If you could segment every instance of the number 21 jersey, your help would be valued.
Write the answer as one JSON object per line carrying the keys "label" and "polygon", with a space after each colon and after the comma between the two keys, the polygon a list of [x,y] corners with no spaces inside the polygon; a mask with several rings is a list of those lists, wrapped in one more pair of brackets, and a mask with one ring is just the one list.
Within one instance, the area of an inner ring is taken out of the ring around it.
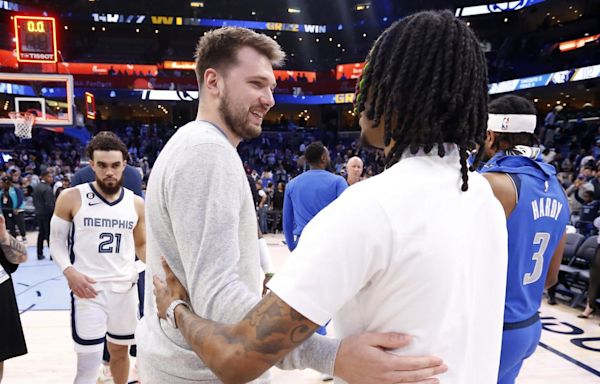
{"label": "number 21 jersey", "polygon": [[138,220],[138,215],[135,208],[133,192],[123,187],[119,198],[113,202],[109,202],[102,197],[94,187],[92,183],[75,186],[80,191],[81,207],[74,217],[69,238],[69,245],[71,261],[75,269],[100,283],[105,282],[123,283],[130,282],[136,282],[138,277],[135,265],[135,245],[133,232]]}

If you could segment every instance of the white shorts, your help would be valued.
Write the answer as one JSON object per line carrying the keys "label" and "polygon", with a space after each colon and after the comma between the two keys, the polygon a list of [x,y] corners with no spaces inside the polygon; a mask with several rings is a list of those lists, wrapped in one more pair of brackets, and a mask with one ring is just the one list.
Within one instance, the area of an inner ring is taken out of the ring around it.
{"label": "white shorts", "polygon": [[105,339],[114,344],[121,345],[135,345],[134,333],[139,319],[138,312],[138,297],[137,286],[134,282],[129,289],[123,292],[115,292],[109,289],[100,289],[94,299],[83,299],[76,296],[71,292],[71,319],[72,335],[75,345],[75,351],[84,353],[102,351]]}

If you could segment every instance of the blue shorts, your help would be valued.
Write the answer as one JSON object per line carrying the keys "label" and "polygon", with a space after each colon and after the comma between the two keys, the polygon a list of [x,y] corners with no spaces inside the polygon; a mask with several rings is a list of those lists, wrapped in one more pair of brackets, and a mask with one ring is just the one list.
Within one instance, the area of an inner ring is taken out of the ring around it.
{"label": "blue shorts", "polygon": [[533,354],[539,342],[542,328],[540,320],[527,327],[503,331],[500,365],[498,380],[498,384],[513,384],[518,375],[524,360]]}

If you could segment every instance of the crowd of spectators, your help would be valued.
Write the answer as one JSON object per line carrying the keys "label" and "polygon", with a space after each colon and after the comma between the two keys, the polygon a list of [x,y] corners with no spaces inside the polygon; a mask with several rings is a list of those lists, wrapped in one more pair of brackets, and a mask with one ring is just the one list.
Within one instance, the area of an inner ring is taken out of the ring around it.
{"label": "crowd of spectators", "polygon": [[[260,137],[242,142],[238,149],[253,192],[260,228],[263,233],[283,233],[283,211],[286,186],[293,178],[309,169],[303,153],[310,143],[320,140],[328,149],[330,158],[329,171],[347,179],[346,164],[355,155],[364,162],[362,180],[384,171],[384,156],[381,150],[367,150],[360,145],[359,131],[339,132],[323,129],[299,127],[291,130],[274,127],[265,129]],[[0,200],[8,229],[12,235],[25,241],[27,231],[37,229],[45,234],[49,208],[61,191],[69,186],[73,174],[88,162],[83,157],[84,143],[66,135],[40,129],[36,130],[32,140],[21,142],[13,135],[12,130],[4,129],[0,134]],[[568,113],[556,107],[541,121],[537,133],[544,161],[554,166],[568,197],[572,224],[584,238],[599,233],[594,221],[600,216],[600,122],[587,110]],[[118,134],[129,148],[129,164],[139,170],[144,186],[150,175],[152,167],[160,151],[175,131],[174,127],[126,122],[110,122],[111,130]],[[47,236],[38,236],[38,259],[44,259],[40,251]],[[591,313],[593,306],[588,305],[585,314]]]}
{"label": "crowd of spectators", "polygon": [[[363,178],[370,177],[383,171],[383,152],[366,150],[360,146],[359,132],[337,132],[323,129],[311,128],[291,131],[273,130],[266,128],[259,138],[242,142],[238,149],[247,173],[267,196],[270,215],[268,232],[280,230],[279,203],[277,191],[283,192],[287,183],[294,177],[308,169],[303,156],[304,150],[309,143],[320,140],[328,148],[331,160],[330,170],[336,174],[346,177],[345,165],[352,156],[359,156],[364,162]],[[549,113],[537,132],[543,149],[544,160],[555,166],[569,198],[573,224],[584,235],[594,234],[597,230],[590,224],[597,217],[600,206],[600,126],[597,120],[584,119],[581,112],[569,114],[559,108]],[[42,172],[49,171],[53,176],[55,192],[68,183],[74,172],[87,162],[82,157],[84,144],[63,134],[40,129],[36,130],[33,139],[23,142],[14,137],[11,129],[4,129],[0,134],[4,159],[0,172],[11,179],[12,187],[23,191],[23,210],[34,213],[31,189],[38,183]],[[164,145],[175,131],[173,127],[127,122],[110,122],[111,129],[121,137],[130,150],[129,164],[138,169],[145,184],[148,178],[155,160]],[[27,221],[34,225],[35,219]]]}

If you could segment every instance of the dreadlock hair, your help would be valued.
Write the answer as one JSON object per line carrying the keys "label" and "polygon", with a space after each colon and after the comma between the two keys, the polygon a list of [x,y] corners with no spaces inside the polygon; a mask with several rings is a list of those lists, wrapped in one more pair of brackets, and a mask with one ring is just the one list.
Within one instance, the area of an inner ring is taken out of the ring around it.
{"label": "dreadlock hair", "polygon": [[[536,115],[537,112],[532,102],[522,97],[514,95],[505,95],[491,101],[489,105],[489,114],[511,114]],[[539,146],[539,140],[533,133],[501,133],[497,132],[494,146],[498,147],[502,144],[501,148],[494,148],[497,149],[509,150],[518,145]]]}
{"label": "dreadlock hair", "polygon": [[459,20],[449,11],[427,11],[417,13],[395,22],[380,35],[369,54],[357,91],[357,113],[365,111],[367,119],[373,121],[373,127],[384,125],[384,142],[387,147],[393,139],[394,144],[385,160],[387,168],[396,163],[408,148],[413,155],[421,148],[427,154],[436,146],[439,157],[445,156],[444,143],[454,143],[459,147],[462,181],[462,191],[468,190],[467,152],[484,143],[487,119],[488,84],[486,60],[475,35],[465,23]]}

